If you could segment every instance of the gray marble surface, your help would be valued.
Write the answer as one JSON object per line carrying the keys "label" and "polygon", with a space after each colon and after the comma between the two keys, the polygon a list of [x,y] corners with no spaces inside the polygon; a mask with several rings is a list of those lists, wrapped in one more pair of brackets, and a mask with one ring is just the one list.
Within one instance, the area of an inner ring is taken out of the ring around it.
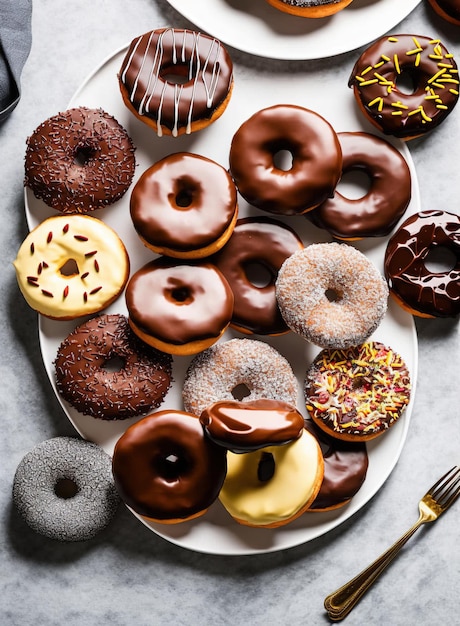
{"label": "gray marble surface", "polygon": [[[317,625],[329,623],[323,609],[323,597],[374,559],[417,518],[417,501],[434,478],[459,461],[460,435],[459,393],[460,337],[457,320],[418,320],[419,366],[415,404],[408,436],[398,463],[381,490],[361,511],[330,533],[299,547],[276,553],[236,557],[203,555],[174,546],[150,532],[122,506],[110,526],[93,540],[80,544],[61,544],[35,534],[20,520],[11,502],[11,486],[17,463],[36,443],[55,436],[76,434],[53,394],[40,357],[36,316],[26,305],[17,288],[11,263],[27,231],[22,195],[23,159],[26,138],[42,120],[65,108],[77,86],[101,59],[142,32],[162,25],[187,26],[187,22],[163,0],[78,0],[72,4],[56,0],[35,0],[33,16],[33,46],[23,74],[23,97],[12,117],[0,127],[1,164],[0,193],[1,316],[0,410],[2,427],[0,442],[1,551],[0,564],[0,623],[7,625],[160,624],[186,624]],[[374,588],[347,619],[349,625],[459,623],[457,591],[460,580],[459,504],[433,527],[419,532]],[[460,111],[458,107],[443,125],[430,136],[409,144],[419,178],[422,208],[459,211]],[[329,60],[296,63],[261,60],[232,49],[235,63],[248,72],[266,71],[335,72],[344,81],[356,57],[356,51]],[[438,19],[424,1],[394,31],[438,36],[460,60],[460,30]]]}

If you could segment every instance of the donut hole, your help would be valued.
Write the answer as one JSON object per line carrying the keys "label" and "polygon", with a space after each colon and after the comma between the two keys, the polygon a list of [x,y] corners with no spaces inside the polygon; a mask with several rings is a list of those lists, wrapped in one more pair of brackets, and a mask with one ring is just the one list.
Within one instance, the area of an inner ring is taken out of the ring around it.
{"label": "donut hole", "polygon": [[442,246],[434,246],[430,248],[424,261],[425,268],[431,273],[442,274],[447,274],[455,268],[457,264],[457,257],[455,253],[447,247],[440,245]]}
{"label": "donut hole", "polygon": [[193,300],[190,289],[189,287],[180,285],[171,289],[167,294],[167,299],[174,304],[181,304],[185,305],[190,304]]}
{"label": "donut hole", "polygon": [[74,276],[79,274],[79,269],[76,260],[71,258],[72,259],[69,259],[61,266],[59,270],[62,276]]}
{"label": "donut hole", "polygon": [[260,262],[252,261],[244,264],[244,270],[247,280],[255,287],[260,288],[264,288],[270,285],[273,285],[276,278],[273,273],[268,267]]}
{"label": "donut hole", "polygon": [[185,64],[177,63],[179,64],[169,65],[164,67],[160,72],[160,76],[162,80],[171,84],[176,85],[182,85],[188,83],[190,80],[189,70],[190,72],[189,64]]}
{"label": "donut hole", "polygon": [[54,491],[57,497],[63,499],[69,499],[75,497],[79,490],[77,483],[73,480],[66,477],[64,477],[57,480],[54,486]]}
{"label": "donut hole", "polygon": [[419,73],[412,68],[401,68],[401,73],[396,76],[395,83],[397,88],[399,92],[406,95],[410,95],[414,94],[417,90],[419,81]]}
{"label": "donut hole", "polygon": [[156,472],[167,481],[176,481],[179,477],[187,472],[188,468],[188,464],[185,456],[177,451],[170,451],[162,455],[157,457],[154,463]]}
{"label": "donut hole", "polygon": [[265,451],[263,451],[259,460],[257,470],[257,477],[260,482],[267,482],[272,479],[275,473],[275,461],[272,453]]}
{"label": "donut hole", "polygon": [[336,192],[351,200],[360,199],[366,196],[370,192],[372,181],[370,175],[364,168],[357,167],[343,172],[340,180],[336,187]]}
{"label": "donut hole", "polygon": [[231,391],[232,396],[235,400],[240,401],[244,398],[249,396],[251,392],[247,385],[243,383],[239,383],[241,384],[236,385]]}
{"label": "donut hole", "polygon": [[126,361],[121,357],[117,355],[110,356],[102,365],[100,368],[107,372],[111,373],[115,373],[120,372],[124,369],[126,365]]}
{"label": "donut hole", "polygon": [[181,179],[176,182],[174,192],[169,195],[169,201],[171,205],[176,208],[189,208],[193,204],[196,197],[199,193],[200,189],[195,182],[187,179]]}
{"label": "donut hole", "polygon": [[92,146],[86,145],[81,145],[83,146],[78,146],[74,153],[74,164],[80,167],[85,167],[88,163],[95,156],[96,150]]}
{"label": "donut hole", "polygon": [[328,301],[333,303],[335,302],[339,302],[342,298],[342,296],[340,292],[334,288],[327,288],[325,292],[325,296]]}
{"label": "donut hole", "polygon": [[293,154],[288,148],[282,148],[275,151],[273,155],[273,164],[276,169],[284,171],[290,171],[293,166],[293,161],[294,159]]}

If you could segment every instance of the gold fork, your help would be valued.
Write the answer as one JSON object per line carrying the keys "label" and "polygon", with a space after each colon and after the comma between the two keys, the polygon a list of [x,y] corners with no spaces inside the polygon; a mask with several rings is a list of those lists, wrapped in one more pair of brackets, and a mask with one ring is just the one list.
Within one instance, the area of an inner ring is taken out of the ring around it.
{"label": "gold fork", "polygon": [[384,570],[392,561],[402,547],[421,525],[437,520],[442,513],[446,511],[460,494],[460,467],[455,466],[437,481],[422,498],[419,503],[419,518],[413,526],[387,550],[370,565],[355,577],[325,598],[324,605],[328,613],[329,618],[333,621],[340,621],[349,613]]}

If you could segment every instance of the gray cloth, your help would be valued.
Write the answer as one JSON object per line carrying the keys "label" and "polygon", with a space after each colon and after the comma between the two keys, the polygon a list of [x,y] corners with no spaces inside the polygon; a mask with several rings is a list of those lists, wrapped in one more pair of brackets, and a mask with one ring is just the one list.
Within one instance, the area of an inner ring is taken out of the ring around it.
{"label": "gray cloth", "polygon": [[0,0],[0,124],[10,114],[19,102],[21,91],[20,81],[22,70],[30,51],[31,43],[31,26],[32,0]]}

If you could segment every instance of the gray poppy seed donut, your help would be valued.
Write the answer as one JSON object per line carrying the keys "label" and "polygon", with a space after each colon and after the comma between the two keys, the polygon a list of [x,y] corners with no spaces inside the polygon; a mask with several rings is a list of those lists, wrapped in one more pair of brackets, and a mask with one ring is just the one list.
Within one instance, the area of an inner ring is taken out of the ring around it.
{"label": "gray poppy seed donut", "polygon": [[111,458],[104,450],[94,443],[70,437],[57,437],[40,443],[24,456],[17,468],[13,483],[13,501],[25,521],[33,530],[50,538],[62,541],[81,541],[91,539],[108,524],[114,515],[120,500],[118,493],[113,482]]}
{"label": "gray poppy seed donut", "polygon": [[346,243],[327,243],[313,244],[295,253],[285,261],[280,270],[275,285],[276,298],[282,315],[289,328],[310,342],[323,348],[335,348],[342,349],[363,343],[378,327],[387,309],[388,297],[388,287],[382,275],[369,259],[361,252]]}
{"label": "gray poppy seed donut", "polygon": [[184,381],[182,394],[185,410],[198,416],[211,404],[218,401],[236,400],[232,392],[242,384],[250,393],[241,399],[245,402],[261,399],[271,399],[283,401],[296,407],[298,394],[298,382],[290,365],[280,353],[268,344],[258,340],[234,338],[228,341],[216,344],[196,355],[189,365]]}

